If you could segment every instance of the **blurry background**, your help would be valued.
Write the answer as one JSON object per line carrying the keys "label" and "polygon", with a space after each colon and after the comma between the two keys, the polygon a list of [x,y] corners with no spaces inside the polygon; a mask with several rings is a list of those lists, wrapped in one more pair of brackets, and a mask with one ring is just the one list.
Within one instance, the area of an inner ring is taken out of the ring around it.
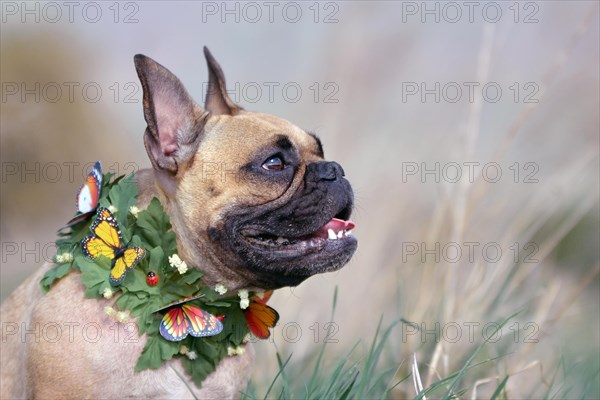
{"label": "blurry background", "polygon": [[[580,1],[470,3],[365,1],[308,3],[156,2],[44,3],[2,2],[1,47],[1,227],[2,257],[0,295],[4,298],[54,252],[55,231],[74,213],[74,195],[92,162],[102,160],[104,168],[121,175],[150,166],[142,144],[143,120],[140,86],[133,66],[133,54],[145,53],[175,72],[198,102],[203,101],[207,75],[201,47],[207,44],[224,69],[231,97],[247,109],[275,114],[317,133],[324,143],[326,157],[341,162],[355,190],[358,251],[351,263],[339,272],[314,277],[298,287],[278,290],[271,301],[282,316],[273,340],[257,344],[257,367],[251,390],[262,396],[278,369],[274,353],[293,354],[289,367],[301,389],[303,377],[311,373],[309,360],[325,338],[328,321],[334,329],[324,363],[341,358],[362,338],[350,359],[363,358],[381,316],[383,326],[404,318],[391,332],[379,368],[390,370],[383,385],[390,385],[408,374],[414,352],[425,387],[462,367],[471,350],[487,338],[483,328],[519,312],[485,348],[482,357],[499,359],[469,371],[461,385],[472,396],[489,396],[504,376],[511,376],[505,388],[510,398],[547,395],[598,398],[599,350],[599,11],[597,2]],[[389,397],[415,396],[411,378],[388,393]],[[339,295],[333,321],[330,312],[335,286]]]}

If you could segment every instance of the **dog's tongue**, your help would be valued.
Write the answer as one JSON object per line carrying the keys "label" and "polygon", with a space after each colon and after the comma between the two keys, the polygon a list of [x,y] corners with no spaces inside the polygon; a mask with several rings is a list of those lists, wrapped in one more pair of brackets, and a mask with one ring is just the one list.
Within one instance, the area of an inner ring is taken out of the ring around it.
{"label": "dog's tongue", "polygon": [[335,217],[317,231],[315,235],[323,237],[328,237],[329,230],[332,230],[336,235],[340,232],[347,231],[351,231],[355,227],[355,223],[351,221],[348,221],[336,218]]}

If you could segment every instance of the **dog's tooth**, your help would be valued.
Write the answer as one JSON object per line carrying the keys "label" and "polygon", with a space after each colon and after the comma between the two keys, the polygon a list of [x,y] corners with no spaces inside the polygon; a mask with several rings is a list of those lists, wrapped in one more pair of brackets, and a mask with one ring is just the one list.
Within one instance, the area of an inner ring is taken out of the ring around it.
{"label": "dog's tooth", "polygon": [[279,243],[280,245],[285,243],[286,241],[287,243],[287,239],[286,239],[282,237],[278,237],[276,241],[278,245]]}
{"label": "dog's tooth", "polygon": [[337,238],[340,239],[343,237],[344,233],[343,231],[339,231],[337,235]]}
{"label": "dog's tooth", "polygon": [[328,238],[331,240],[336,240],[337,238],[337,236],[333,230],[334,229],[328,229]]}
{"label": "dog's tooth", "polygon": [[345,236],[352,236],[352,231],[344,231]]}

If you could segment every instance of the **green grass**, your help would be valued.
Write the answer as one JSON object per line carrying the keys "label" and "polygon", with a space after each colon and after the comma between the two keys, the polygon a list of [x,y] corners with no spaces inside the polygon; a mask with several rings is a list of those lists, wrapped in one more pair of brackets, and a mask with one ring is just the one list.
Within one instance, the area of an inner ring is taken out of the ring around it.
{"label": "green grass", "polygon": [[[502,373],[504,362],[513,354],[500,352],[507,351],[503,345],[482,340],[474,344],[464,356],[461,366],[447,375],[436,380],[422,391],[417,391],[413,371],[419,371],[417,381],[421,381],[420,375],[426,373],[427,365],[417,363],[416,358],[412,362],[383,356],[394,352],[393,342],[400,337],[397,326],[403,322],[400,318],[383,327],[382,316],[372,339],[363,355],[360,350],[362,344],[359,340],[345,352],[333,351],[326,340],[307,358],[295,359],[293,354],[283,355],[277,352],[278,371],[266,385],[255,382],[250,383],[246,392],[242,394],[241,399],[381,399],[412,398],[416,399],[437,398],[446,400],[473,397],[473,387],[481,376],[486,376],[493,372],[497,376],[486,383],[484,392],[478,391],[476,397],[498,400],[516,398],[507,388],[514,377],[507,373]],[[540,377],[539,386],[545,388],[542,392],[535,390],[528,394],[528,398],[552,399],[575,398],[597,398],[600,370],[594,359],[567,362],[564,357],[560,357],[552,371],[544,371],[549,380]],[[520,313],[516,312],[500,321],[490,336],[494,335],[514,322]],[[333,321],[337,299],[337,287],[334,294],[331,316]],[[487,355],[495,352],[496,356],[491,357]]]}

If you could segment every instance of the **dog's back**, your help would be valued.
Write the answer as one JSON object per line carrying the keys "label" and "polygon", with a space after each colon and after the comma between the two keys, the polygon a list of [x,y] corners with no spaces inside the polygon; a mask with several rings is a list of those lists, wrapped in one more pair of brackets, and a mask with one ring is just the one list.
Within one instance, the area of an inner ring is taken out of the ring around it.
{"label": "dog's back", "polygon": [[0,398],[4,399],[25,398],[32,398],[31,393],[27,391],[26,378],[27,340],[40,340],[39,333],[34,330],[28,334],[26,330],[33,329],[31,322],[32,310],[43,295],[39,285],[40,279],[51,264],[46,264],[22,284],[0,305],[0,315],[2,326],[2,350],[0,354],[0,392]]}

